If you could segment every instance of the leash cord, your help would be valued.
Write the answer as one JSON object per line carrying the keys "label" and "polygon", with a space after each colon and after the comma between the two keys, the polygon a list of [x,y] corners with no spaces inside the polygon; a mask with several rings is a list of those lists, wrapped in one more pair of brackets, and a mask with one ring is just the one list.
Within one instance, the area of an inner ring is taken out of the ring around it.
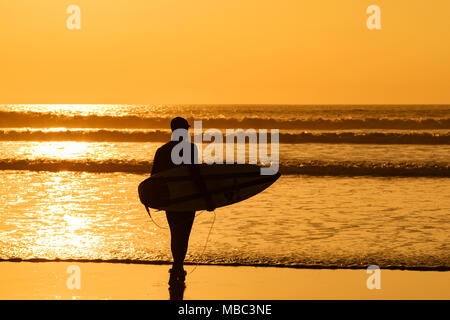
{"label": "leash cord", "polygon": [[149,207],[145,207],[147,212],[150,217],[152,221],[158,228],[163,229],[167,229],[167,227],[163,227],[156,223],[151,214],[150,211]]}
{"label": "leash cord", "polygon": [[[211,224],[206,240],[201,254],[200,256],[203,256],[206,250],[209,240],[214,224],[215,224],[216,216],[215,210],[214,209],[213,214],[214,214],[212,223]],[[148,214],[153,223],[159,228],[162,229],[167,229],[167,227],[163,227],[156,223],[152,216],[148,207],[145,207]],[[192,274],[197,268],[200,262],[197,262],[197,263],[194,267],[189,273],[190,274]],[[201,212],[194,217],[196,217],[203,213],[205,211],[203,211]]]}
{"label": "leash cord", "polygon": [[[212,223],[211,224],[207,237],[205,243],[204,247],[200,256],[203,256],[206,250],[209,240],[216,218],[216,214],[214,209],[213,214],[214,214]],[[188,273],[191,274],[195,271],[198,266],[200,262],[196,262],[198,263],[194,266],[194,268]]]}

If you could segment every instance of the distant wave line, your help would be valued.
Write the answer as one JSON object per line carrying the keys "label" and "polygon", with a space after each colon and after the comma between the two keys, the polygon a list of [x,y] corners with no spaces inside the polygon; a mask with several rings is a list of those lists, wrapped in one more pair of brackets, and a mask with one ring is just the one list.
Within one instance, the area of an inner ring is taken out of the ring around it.
{"label": "distant wave line", "polygon": [[[437,133],[392,133],[374,132],[366,133],[344,132],[322,132],[318,133],[305,132],[301,133],[280,133],[279,137],[281,143],[299,144],[300,143],[331,143],[368,144],[417,144],[446,145],[450,144],[450,133],[441,134]],[[0,141],[69,141],[92,142],[162,142],[170,140],[170,132],[157,130],[150,132],[131,132],[115,130],[71,130],[55,132],[51,131],[40,131],[30,130],[24,131],[4,130],[0,132]]]}
{"label": "distant wave line", "polygon": [[[287,161],[281,163],[278,170],[285,175],[335,176],[363,176],[386,177],[450,177],[450,163],[420,162],[398,162],[330,161]],[[147,161],[97,160],[62,160],[42,159],[32,160],[4,159],[0,161],[0,170],[13,170],[46,171],[52,172],[67,171],[102,173],[110,173],[119,172],[139,174],[148,174],[151,172],[152,162]]]}
{"label": "distant wave line", "polygon": [[[297,129],[312,130],[316,129],[335,130],[360,129],[387,129],[412,130],[450,129],[450,118],[405,119],[395,118],[374,118],[352,119],[348,118],[330,119],[317,118],[315,119],[284,119],[249,117],[237,118],[217,118],[201,119],[190,117],[186,118],[191,122],[202,119],[204,128],[262,128],[269,129],[273,128],[284,129]],[[107,116],[93,115],[83,116],[79,115],[71,116],[48,113],[30,112],[14,112],[0,111],[0,127],[6,128],[29,127],[40,127],[95,128],[138,128],[147,129],[169,128],[171,117],[153,117],[127,116]]]}

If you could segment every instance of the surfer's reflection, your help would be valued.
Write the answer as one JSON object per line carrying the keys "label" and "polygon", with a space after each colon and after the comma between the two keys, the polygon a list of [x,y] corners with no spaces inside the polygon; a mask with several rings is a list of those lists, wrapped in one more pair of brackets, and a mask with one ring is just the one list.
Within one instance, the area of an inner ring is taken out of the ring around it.
{"label": "surfer's reflection", "polygon": [[184,281],[182,282],[176,283],[172,283],[169,287],[170,300],[183,300],[183,298],[184,292],[186,287]]}

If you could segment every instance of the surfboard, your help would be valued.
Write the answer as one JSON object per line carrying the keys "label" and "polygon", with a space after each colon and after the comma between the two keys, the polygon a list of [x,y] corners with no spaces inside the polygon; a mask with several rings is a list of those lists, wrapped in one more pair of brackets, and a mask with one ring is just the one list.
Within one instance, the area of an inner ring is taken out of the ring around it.
{"label": "surfboard", "polygon": [[[280,172],[273,175],[261,175],[259,166],[251,164],[199,164],[200,175],[203,180],[216,208],[230,205],[247,199],[261,192],[270,186],[280,177]],[[140,183],[138,190],[140,201],[147,207],[161,210],[172,211],[195,211],[207,209],[205,197],[199,190],[192,177],[192,173],[187,166],[178,166],[178,167],[158,173]]]}

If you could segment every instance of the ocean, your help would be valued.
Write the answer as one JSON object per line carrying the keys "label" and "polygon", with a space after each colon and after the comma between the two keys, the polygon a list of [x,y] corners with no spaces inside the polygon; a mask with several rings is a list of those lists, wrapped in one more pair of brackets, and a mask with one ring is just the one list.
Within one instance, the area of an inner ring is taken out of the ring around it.
{"label": "ocean", "polygon": [[450,270],[450,105],[355,106],[203,105],[0,105],[0,259],[8,261],[51,261],[55,260],[142,263],[168,263],[171,259],[169,234],[164,212],[152,212],[158,227],[149,218],[137,195],[137,185],[149,175],[155,150],[170,138],[169,123],[174,116],[182,116],[191,121],[202,120],[203,128],[234,129],[280,129],[279,168],[282,176],[275,184],[260,194],[240,203],[211,212],[197,212],[186,261],[191,263],[237,265],[330,268],[366,268],[371,265],[394,269]]}

